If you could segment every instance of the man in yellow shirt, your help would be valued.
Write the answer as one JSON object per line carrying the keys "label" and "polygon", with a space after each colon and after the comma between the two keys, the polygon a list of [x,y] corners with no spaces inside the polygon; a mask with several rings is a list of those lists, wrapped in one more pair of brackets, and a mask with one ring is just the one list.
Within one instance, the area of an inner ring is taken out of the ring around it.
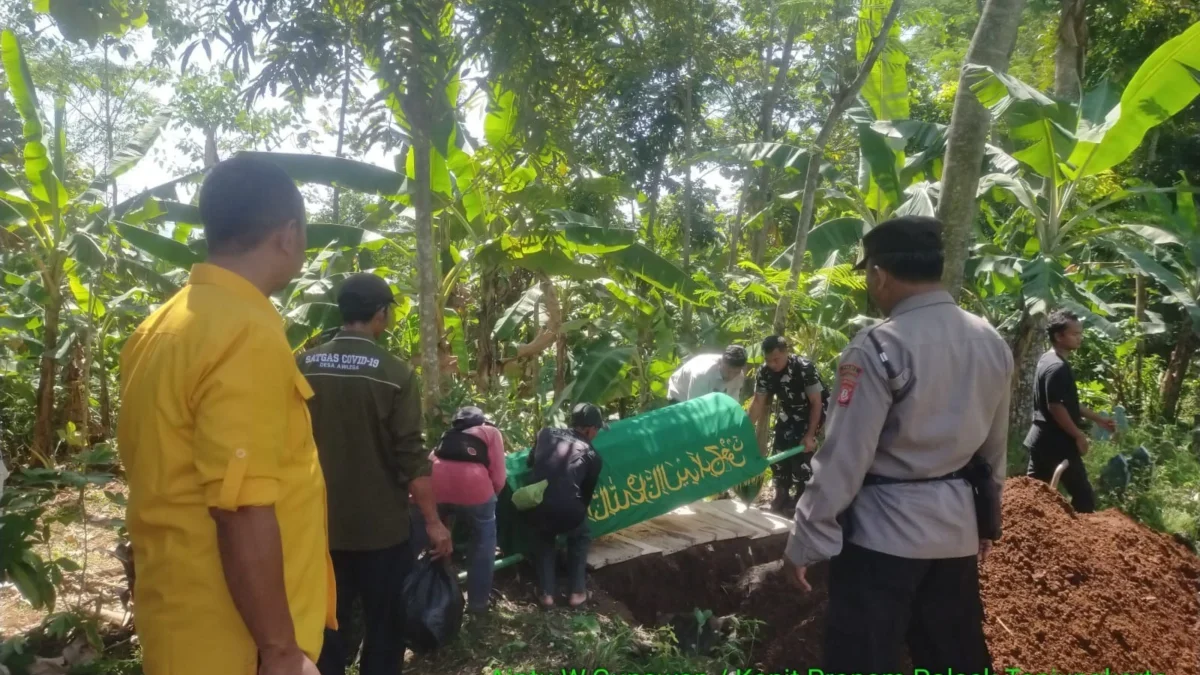
{"label": "man in yellow shirt", "polygon": [[304,200],[291,179],[278,166],[260,159],[236,157],[214,167],[200,188],[199,209],[207,240],[209,263],[194,266],[188,285],[154,313],[131,336],[121,355],[122,402],[118,442],[129,485],[128,523],[136,567],[135,618],[147,675],[314,675],[325,628],[334,626],[332,571],[328,561],[325,490],[306,403],[312,392],[293,360],[282,321],[268,296],[283,289],[300,271],[306,255]]}

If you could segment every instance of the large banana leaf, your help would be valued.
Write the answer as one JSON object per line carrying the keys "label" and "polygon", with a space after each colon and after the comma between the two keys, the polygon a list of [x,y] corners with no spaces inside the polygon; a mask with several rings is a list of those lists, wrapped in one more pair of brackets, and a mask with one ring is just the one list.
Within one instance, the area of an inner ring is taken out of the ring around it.
{"label": "large banana leaf", "polygon": [[[870,225],[863,219],[852,217],[842,217],[823,222],[810,231],[806,247],[815,262],[825,261],[832,253],[845,251],[860,241],[870,229]],[[787,249],[771,263],[772,267],[779,269],[790,269],[794,245]]]}
{"label": "large banana leaf", "polygon": [[534,311],[542,296],[541,284],[534,284],[512,306],[508,307],[492,329],[492,338],[500,341],[509,340],[521,324],[527,320]]}
{"label": "large banana leaf", "polygon": [[1019,177],[1005,173],[995,173],[983,176],[980,180],[977,190],[977,197],[981,197],[993,188],[998,187],[1004,189],[1016,198],[1039,222],[1044,221],[1045,217],[1044,213],[1037,201],[1037,196],[1034,190],[1026,181]]}
{"label": "large banana leaf", "polygon": [[993,116],[1007,121],[1011,137],[1026,146],[1012,155],[1040,175],[1053,180],[1056,186],[1064,180],[1061,164],[1070,154],[1075,144],[1076,117],[1073,108],[1067,103],[1053,100],[1013,76],[995,71],[992,67],[968,64],[964,71],[972,91],[984,106],[990,109]]}
{"label": "large banana leaf", "polygon": [[107,173],[97,177],[91,182],[91,188],[100,189],[108,185],[115,179],[134,167],[145,156],[159,136],[171,117],[171,113],[167,111],[162,111],[155,115],[142,127],[131,141],[122,149],[116,153],[113,164]]}
{"label": "large banana leaf", "polygon": [[[444,198],[452,197],[452,189],[449,171],[446,158],[434,148],[429,151],[430,159],[430,190],[436,195],[440,195]],[[410,145],[406,159],[406,169],[407,177],[411,179],[415,178],[415,149]]]}
{"label": "large banana leaf", "polygon": [[309,224],[306,231],[307,246],[309,250],[324,248],[331,245],[341,248],[361,248],[369,250],[378,250],[390,242],[387,238],[376,232],[357,227],[337,224],[321,224]]}
{"label": "large banana leaf", "polygon": [[935,217],[936,213],[933,197],[937,190],[934,185],[927,182],[922,182],[910,187],[906,192],[909,199],[896,208],[894,214],[896,216],[920,216]]}
{"label": "large banana leaf", "polygon": [[1056,260],[1045,256],[1041,256],[1020,262],[1020,274],[1025,302],[1025,306],[1031,315],[1039,315],[1047,313],[1061,295],[1061,291],[1067,282],[1063,268]]}
{"label": "large banana leaf", "polygon": [[[877,119],[883,120],[906,119],[910,116],[906,68],[908,61],[901,42],[901,32],[899,23],[894,21],[887,37],[887,42],[862,87],[861,95],[871,107]],[[874,37],[879,33],[893,0],[867,0],[862,3],[858,18],[856,41],[856,55],[859,62],[863,61],[871,49]]]}
{"label": "large banana leaf", "polygon": [[636,231],[628,228],[605,226],[590,216],[575,212],[557,209],[551,209],[546,211],[562,234],[561,239],[566,248],[584,254],[602,254],[614,252],[632,245],[636,240]]}
{"label": "large banana leaf", "polygon": [[682,300],[695,302],[696,283],[685,274],[682,270],[639,242],[604,257],[615,262],[617,266],[663,291],[673,294]]}
{"label": "large banana leaf", "polygon": [[506,260],[507,265],[512,265],[535,272],[541,272],[554,277],[561,277],[579,280],[592,280],[602,277],[602,271],[595,266],[583,264],[571,259],[559,251],[549,250],[539,250]]}
{"label": "large banana leaf", "polygon": [[48,204],[51,208],[52,220],[58,223],[60,210],[67,204],[67,192],[55,173],[49,152],[44,142],[44,130],[36,91],[23,51],[15,34],[9,30],[4,30],[0,35],[0,56],[9,84],[9,90],[23,123],[22,133],[24,144],[23,154],[25,173],[32,187],[32,196],[37,200]]}
{"label": "large banana leaf", "polygon": [[89,233],[81,231],[75,231],[67,238],[67,252],[71,259],[85,266],[95,270],[102,270],[107,262],[107,257],[97,239]]}
{"label": "large banana leaf", "polygon": [[1188,105],[1200,91],[1200,24],[1196,23],[1187,30],[1159,47],[1140,67],[1122,94],[1119,104],[1108,113],[1103,124],[1097,125],[1080,134],[1079,142],[1068,159],[1070,177],[1076,178],[1095,174],[1115,166],[1126,159],[1138,147],[1149,130],[1167,120]]}
{"label": "large banana leaf", "polygon": [[860,150],[862,158],[870,169],[866,200],[869,207],[879,213],[888,213],[901,203],[904,187],[901,183],[897,165],[903,163],[903,151],[899,152],[890,147],[885,137],[865,125],[859,125]]}
{"label": "large banana leaf", "polygon": [[570,385],[569,400],[576,402],[588,402],[601,405],[606,401],[605,397],[621,379],[621,373],[633,358],[633,348],[628,346],[614,346],[602,344],[590,348],[582,358],[574,380]]}
{"label": "large banana leaf", "polygon": [[765,166],[803,175],[807,170],[809,153],[806,149],[781,143],[745,143],[704,153],[696,159],[701,160],[720,160],[748,163],[758,166]]}
{"label": "large banana leaf", "polygon": [[513,149],[520,140],[515,133],[517,119],[516,96],[511,90],[503,90],[498,86],[493,88],[493,94],[489,99],[486,116],[484,120],[484,136],[489,146],[501,154]]}
{"label": "large banana leaf", "polygon": [[596,288],[610,297],[632,309],[649,316],[654,314],[655,306],[639,297],[633,292],[624,288],[614,280],[606,278],[600,278],[595,283]]}
{"label": "large banana leaf", "polygon": [[446,162],[448,169],[453,175],[458,193],[461,197],[463,209],[468,227],[472,227],[473,222],[485,211],[486,199],[483,188],[478,179],[478,170],[475,158],[459,148],[452,146]]}
{"label": "large banana leaf", "polygon": [[1120,227],[1137,235],[1153,245],[1158,246],[1171,244],[1176,245],[1183,245],[1184,241],[1176,234],[1156,225],[1134,224],[1127,224],[1120,224]]}
{"label": "large banana leaf", "polygon": [[[262,152],[242,152],[237,155],[253,156],[279,165],[294,181],[319,184],[360,192],[385,196],[405,194],[408,188],[405,176],[397,172],[363,162],[341,158],[318,155]],[[444,173],[444,158],[442,164]]]}
{"label": "large banana leaf", "polygon": [[153,258],[170,264],[180,268],[187,269],[197,263],[202,262],[202,258],[187,245],[165,236],[124,223],[118,222],[116,226],[118,232],[125,241]]}
{"label": "large banana leaf", "polygon": [[1120,253],[1137,267],[1142,273],[1158,282],[1169,291],[1172,296],[1188,314],[1192,321],[1194,329],[1200,331],[1200,305],[1196,296],[1190,292],[1181,276],[1170,270],[1144,251],[1120,241],[1114,241],[1113,244]]}

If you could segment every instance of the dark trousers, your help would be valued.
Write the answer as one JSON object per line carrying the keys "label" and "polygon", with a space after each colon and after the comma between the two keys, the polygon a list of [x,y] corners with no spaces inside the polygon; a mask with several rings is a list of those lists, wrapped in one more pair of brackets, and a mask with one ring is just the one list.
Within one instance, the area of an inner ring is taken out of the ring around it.
{"label": "dark trousers", "polygon": [[847,543],[830,564],[829,595],[825,645],[824,671],[847,673],[900,672],[906,642],[914,668],[924,668],[932,672],[981,673],[992,664],[983,630],[983,609],[980,597],[977,557],[923,560],[903,558],[873,551]]}
{"label": "dark trousers", "polygon": [[362,655],[359,672],[363,675],[399,675],[402,671],[405,648],[403,637],[404,613],[402,586],[412,564],[408,542],[388,548],[370,551],[331,551],[336,581],[338,631],[326,630],[324,646],[317,665],[321,675],[344,675],[347,666],[354,656],[347,631],[353,619],[353,609],[356,602],[362,602],[364,626]]}
{"label": "dark trousers", "polygon": [[1068,467],[1059,480],[1070,495],[1073,509],[1078,513],[1093,513],[1096,507],[1094,491],[1089,481],[1086,469],[1082,459],[1074,445],[1067,447],[1058,443],[1029,448],[1028,476],[1047,482],[1051,481],[1056,468],[1064,459],[1068,461]]}
{"label": "dark trousers", "polygon": [[[556,572],[557,568],[556,535],[537,529],[530,531],[530,546],[539,588],[542,595],[556,596],[557,592]],[[587,556],[590,543],[590,531],[586,517],[581,524],[565,534],[567,557],[568,592],[574,594],[586,592],[586,576]]]}

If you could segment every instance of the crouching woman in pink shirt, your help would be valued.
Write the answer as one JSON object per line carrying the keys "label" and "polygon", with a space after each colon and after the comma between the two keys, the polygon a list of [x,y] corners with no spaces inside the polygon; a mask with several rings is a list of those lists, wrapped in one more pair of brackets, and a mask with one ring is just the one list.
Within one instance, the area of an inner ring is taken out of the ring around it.
{"label": "crouching woman in pink shirt", "polygon": [[[493,566],[497,542],[496,519],[497,496],[505,486],[506,476],[504,440],[500,431],[488,422],[480,408],[469,406],[457,411],[452,421],[451,428],[445,432],[432,454],[432,483],[440,517],[450,525],[457,518],[465,519],[471,526],[467,557],[468,612],[485,613],[488,609],[493,577]],[[414,521],[414,551],[419,551],[426,545],[423,522]]]}

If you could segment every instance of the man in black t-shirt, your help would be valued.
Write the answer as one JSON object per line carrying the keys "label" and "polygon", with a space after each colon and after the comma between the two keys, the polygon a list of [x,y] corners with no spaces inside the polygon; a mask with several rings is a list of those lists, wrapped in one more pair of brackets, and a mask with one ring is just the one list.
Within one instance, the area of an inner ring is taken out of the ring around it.
{"label": "man in black t-shirt", "polygon": [[[756,379],[755,394],[749,413],[751,419],[756,425],[767,413],[771,397],[778,398],[779,404],[774,430],[773,449],[775,453],[803,445],[806,451],[771,466],[775,487],[775,497],[771,505],[772,511],[787,512],[793,508],[809,475],[809,464],[816,446],[816,435],[824,419],[824,407],[822,398],[823,386],[813,362],[790,353],[790,345],[783,336],[770,336],[761,343],[764,363],[759,369]],[[797,484],[797,495],[791,496],[792,484]]]}
{"label": "man in black t-shirt", "polygon": [[1052,349],[1042,356],[1038,363],[1035,382],[1033,423],[1024,443],[1029,452],[1027,475],[1045,481],[1050,481],[1057,466],[1065,459],[1069,465],[1060,480],[1071,496],[1073,509],[1079,513],[1092,513],[1095,509],[1095,499],[1082,458],[1089,451],[1089,442],[1082,428],[1084,418],[1088,419],[1113,432],[1116,424],[1080,404],[1076,382],[1067,356],[1082,345],[1083,330],[1077,316],[1067,310],[1057,310],[1049,316],[1047,330]]}

